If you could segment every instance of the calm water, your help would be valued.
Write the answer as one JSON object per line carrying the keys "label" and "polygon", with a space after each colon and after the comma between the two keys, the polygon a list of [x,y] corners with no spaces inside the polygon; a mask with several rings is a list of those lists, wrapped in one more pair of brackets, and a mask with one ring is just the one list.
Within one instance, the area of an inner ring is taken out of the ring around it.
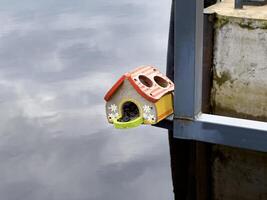
{"label": "calm water", "polygon": [[141,64],[154,64],[165,72],[166,52],[170,5],[170,0],[145,1],[141,0],[70,0],[0,0],[0,122],[0,200],[164,200],[173,198],[167,136],[166,131],[148,126],[126,131],[117,131],[105,122],[103,95],[121,74]]}

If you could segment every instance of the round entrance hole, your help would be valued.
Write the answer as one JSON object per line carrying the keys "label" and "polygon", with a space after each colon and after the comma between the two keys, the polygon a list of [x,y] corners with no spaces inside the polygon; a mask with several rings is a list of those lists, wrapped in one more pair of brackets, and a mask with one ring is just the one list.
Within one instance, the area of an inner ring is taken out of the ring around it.
{"label": "round entrance hole", "polygon": [[168,86],[168,82],[166,80],[159,76],[155,76],[154,79],[155,82],[160,86],[164,88],[166,88]]}
{"label": "round entrance hole", "polygon": [[122,122],[128,122],[133,120],[139,117],[140,115],[140,113],[138,107],[135,103],[128,101],[130,102],[125,102],[122,106],[122,117],[117,121]]}
{"label": "round entrance hole", "polygon": [[140,75],[139,78],[140,82],[144,85],[148,87],[152,87],[153,83],[149,78],[143,75]]}

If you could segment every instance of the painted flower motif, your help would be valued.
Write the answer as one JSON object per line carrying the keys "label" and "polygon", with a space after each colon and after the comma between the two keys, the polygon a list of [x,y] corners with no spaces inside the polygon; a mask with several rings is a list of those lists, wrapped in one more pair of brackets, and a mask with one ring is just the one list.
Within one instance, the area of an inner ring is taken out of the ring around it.
{"label": "painted flower motif", "polygon": [[118,110],[117,105],[113,104],[107,108],[110,110],[112,111],[110,112],[117,112],[117,108]]}
{"label": "painted flower motif", "polygon": [[113,113],[109,113],[108,116],[109,119],[113,120],[115,117],[115,115]]}
{"label": "painted flower motif", "polygon": [[145,113],[144,112],[143,117],[144,119],[150,122],[156,121],[155,120],[155,116],[151,114]]}
{"label": "painted flower motif", "polygon": [[143,108],[143,109],[145,113],[149,113],[151,110],[149,106],[148,105],[144,105]]}
{"label": "painted flower motif", "polygon": [[147,115],[147,120],[152,122],[153,121],[155,120],[155,116],[151,114]]}
{"label": "painted flower motif", "polygon": [[109,119],[112,120],[116,119],[119,115],[119,113],[115,112],[117,113],[109,113],[108,116]]}
{"label": "painted flower motif", "polygon": [[115,112],[114,115],[115,118],[118,118],[119,117],[119,113],[117,112]]}

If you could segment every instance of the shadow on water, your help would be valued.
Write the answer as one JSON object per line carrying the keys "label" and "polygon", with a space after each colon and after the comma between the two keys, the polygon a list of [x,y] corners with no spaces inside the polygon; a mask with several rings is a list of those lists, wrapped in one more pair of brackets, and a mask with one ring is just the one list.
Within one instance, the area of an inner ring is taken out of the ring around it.
{"label": "shadow on water", "polygon": [[166,54],[170,6],[170,1],[159,0],[152,2],[123,0],[109,1],[86,1],[82,0],[68,1],[0,0],[1,5],[0,12],[0,106],[1,110],[0,119],[0,199],[16,200],[83,200],[125,199],[160,200],[173,198],[169,159],[168,140],[166,131],[151,127],[142,127],[125,131],[115,130],[105,122],[103,95],[120,75],[141,64],[153,64],[159,66],[165,72]]}

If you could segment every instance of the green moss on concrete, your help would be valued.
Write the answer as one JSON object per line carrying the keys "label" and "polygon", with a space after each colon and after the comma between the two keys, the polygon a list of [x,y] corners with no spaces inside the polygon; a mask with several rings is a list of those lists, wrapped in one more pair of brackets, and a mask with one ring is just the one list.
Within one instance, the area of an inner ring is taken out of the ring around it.
{"label": "green moss on concrete", "polygon": [[[236,83],[237,79],[234,79],[229,71],[225,71],[218,73],[214,70],[213,79],[213,86],[211,92],[211,96],[210,100],[212,109],[212,113],[225,116],[241,118],[262,121],[267,121],[267,115],[262,113],[260,115],[255,112],[255,113],[249,111],[241,112],[234,109],[236,107],[233,105],[241,105],[248,106],[246,100],[242,94],[248,94],[251,96],[259,97],[255,104],[250,106],[254,106],[256,110],[262,109],[263,105],[267,103],[264,99],[265,94],[267,94],[264,86],[259,86],[250,88],[245,85],[241,87],[237,87]],[[219,92],[229,90],[229,93],[222,96]],[[231,92],[233,87],[235,87],[235,92]]]}
{"label": "green moss on concrete", "polygon": [[[265,109],[267,104],[266,103],[266,87],[264,86],[257,85],[253,87],[248,87],[244,85],[242,87],[238,87],[239,84],[233,84],[229,78],[230,84],[231,85],[219,87],[218,81],[213,81],[214,86],[212,89],[211,99],[212,113],[219,115],[248,119],[260,121],[267,121],[267,113]],[[254,101],[249,104],[246,98],[252,98],[255,97]],[[244,106],[249,109],[241,109],[242,111],[235,105]],[[231,87],[235,87],[235,91],[232,91]],[[222,81],[225,83],[226,78]],[[260,110],[262,112],[256,112]],[[230,92],[225,92],[228,90]]]}
{"label": "green moss on concrete", "polygon": [[250,30],[261,29],[267,29],[267,21],[265,20],[252,19],[240,18],[226,16],[218,15],[215,17],[217,18],[215,22],[214,28],[216,29],[220,29],[222,28],[229,23],[237,24],[238,25],[242,28]]}
{"label": "green moss on concrete", "polygon": [[262,24],[262,29],[267,29],[267,21],[264,21]]}
{"label": "green moss on concrete", "polygon": [[217,15],[217,21],[216,19],[215,23],[214,27],[215,25],[215,29],[220,29],[224,26],[229,23],[229,17]]}
{"label": "green moss on concrete", "polygon": [[252,120],[261,121],[267,122],[267,116],[261,115],[263,116],[257,116],[245,113],[239,112],[236,111],[236,110],[223,106],[218,103],[216,104],[215,100],[214,102],[213,100],[213,107],[212,112],[215,114],[224,116],[240,118],[244,119],[248,119]]}
{"label": "green moss on concrete", "polygon": [[244,28],[250,30],[254,30],[255,28],[254,23],[253,25],[253,21],[244,19],[242,19],[241,22],[238,23],[238,25],[242,28]]}
{"label": "green moss on concrete", "polygon": [[[213,71],[213,86],[211,92],[211,97],[210,99],[213,113],[215,114],[233,117],[263,121],[267,121],[266,84],[264,81],[263,83],[253,77],[253,74],[249,74],[251,67],[244,65],[244,62],[238,62],[238,60],[234,62],[226,61],[218,61],[215,57]],[[215,27],[215,39],[218,37],[230,37],[236,29],[242,38],[245,38],[243,34],[247,34],[251,35],[249,43],[258,39],[257,34],[261,33],[266,34],[267,26],[267,20],[251,19],[231,17],[216,15]],[[239,76],[239,71],[244,71],[251,79],[246,79]],[[227,50],[215,45],[214,52],[218,51]],[[233,65],[233,62],[236,65],[229,67],[224,67],[224,65]],[[219,45],[226,45],[220,40]],[[264,65],[265,64],[260,62],[256,64]],[[247,67],[248,72],[242,68]],[[252,61],[248,59],[248,62],[252,63]],[[226,38],[219,38],[223,40]],[[244,54],[240,52],[241,56]],[[255,33],[255,39],[253,36]],[[227,55],[227,52],[223,52]]]}
{"label": "green moss on concrete", "polygon": [[218,85],[219,85],[219,87],[223,85],[225,82],[230,81],[232,84],[233,80],[229,71],[223,71],[220,75],[220,76],[218,75],[216,71],[215,72],[213,78],[215,83]]}
{"label": "green moss on concrete", "polygon": [[247,30],[263,29],[267,29],[267,21],[261,20],[245,19],[236,19],[235,22],[242,28],[249,29]]}

